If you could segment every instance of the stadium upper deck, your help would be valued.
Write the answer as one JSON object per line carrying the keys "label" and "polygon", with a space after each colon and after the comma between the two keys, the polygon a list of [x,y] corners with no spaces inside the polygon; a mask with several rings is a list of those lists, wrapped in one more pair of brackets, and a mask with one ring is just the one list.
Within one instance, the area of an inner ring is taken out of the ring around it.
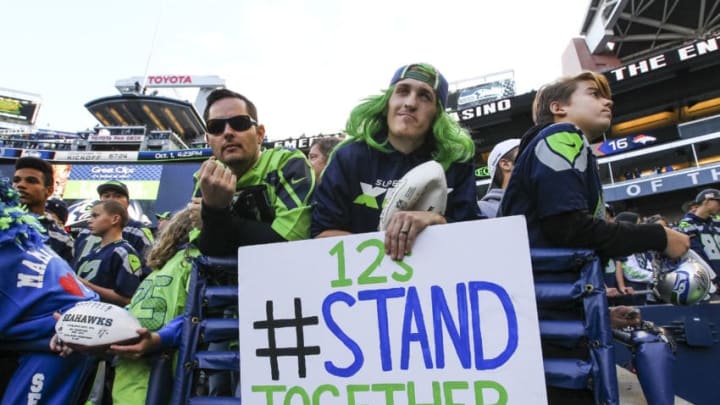
{"label": "stadium upper deck", "polygon": [[[563,74],[573,74],[583,70],[603,72],[610,83],[615,101],[612,127],[605,136],[605,141],[593,146],[600,162],[607,200],[641,212],[653,210],[677,217],[681,202],[694,196],[698,188],[720,181],[720,9],[718,1],[686,2],[663,0],[632,1],[618,0],[608,1],[592,0],[581,30],[582,38],[572,39],[563,57]],[[461,123],[471,132],[477,147],[476,161],[479,190],[482,194],[488,181],[484,166],[489,152],[495,144],[507,138],[518,137],[532,124],[531,105],[535,95],[534,91],[453,112]]]}

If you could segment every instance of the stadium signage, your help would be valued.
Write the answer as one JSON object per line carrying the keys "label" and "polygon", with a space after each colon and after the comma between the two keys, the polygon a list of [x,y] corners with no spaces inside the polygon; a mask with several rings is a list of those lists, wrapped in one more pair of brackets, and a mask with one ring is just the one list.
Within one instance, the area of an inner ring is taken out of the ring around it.
{"label": "stadium signage", "polygon": [[619,82],[631,78],[662,69],[668,66],[684,62],[691,59],[708,54],[720,51],[720,35],[709,39],[698,41],[692,44],[641,60],[609,71],[609,78],[611,82]]}
{"label": "stadium signage", "polygon": [[343,134],[338,133],[336,134],[324,135],[320,135],[308,137],[295,138],[291,138],[283,140],[271,142],[265,146],[275,148],[305,149],[307,149],[312,145],[319,139],[324,138],[329,136],[332,137],[344,138]]}
{"label": "stadium signage", "polygon": [[[239,271],[239,337],[242,398],[251,404],[467,404],[546,403],[538,324],[525,219],[521,215],[497,219],[465,222],[427,228],[417,240],[412,255],[399,262],[390,259],[384,251],[384,233],[378,232],[277,244],[240,247],[237,258],[243,269],[262,267],[263,271]],[[477,235],[494,235],[485,243],[477,245]],[[289,271],[294,268],[314,268],[313,272]],[[478,266],[476,257],[483,257],[483,264]]]}
{"label": "stadium signage", "polygon": [[153,85],[164,84],[192,84],[192,77],[188,75],[159,75],[155,76],[148,76],[148,83]]}
{"label": "stadium signage", "polygon": [[456,120],[461,122],[476,118],[483,116],[491,115],[496,113],[510,110],[512,106],[511,98],[500,100],[470,108],[449,114]]}
{"label": "stadium signage", "polygon": [[657,139],[651,135],[643,134],[636,134],[638,135],[633,135],[623,138],[611,139],[598,144],[593,147],[594,156],[608,156],[636,149],[642,148],[655,143]]}
{"label": "stadium signage", "polygon": [[54,158],[55,161],[66,161],[70,162],[77,161],[82,161],[86,162],[95,161],[133,161],[137,160],[138,152],[106,151],[56,151]]}
{"label": "stadium signage", "polygon": [[157,152],[149,151],[143,151],[139,152],[138,160],[142,160],[197,160],[206,158],[213,155],[210,149],[187,149],[185,150],[177,150]]}
{"label": "stadium signage", "polygon": [[91,168],[91,173],[96,174],[110,174],[129,175],[134,173],[135,169],[131,167],[127,166],[105,167],[107,166],[95,166]]}
{"label": "stadium signage", "polygon": [[310,147],[314,138],[298,138],[296,139],[289,139],[278,141],[272,143],[273,148],[277,148],[281,147],[295,149],[305,149]]}
{"label": "stadium signage", "polygon": [[142,142],[144,137],[143,135],[91,135],[87,138],[89,142],[102,142],[106,143],[115,142]]}
{"label": "stadium signage", "polygon": [[715,167],[701,168],[696,170],[686,171],[658,176],[635,180],[627,184],[614,184],[604,186],[604,194],[606,201],[610,202],[635,198],[655,194],[667,192],[709,184],[720,182],[720,166],[713,166]]}

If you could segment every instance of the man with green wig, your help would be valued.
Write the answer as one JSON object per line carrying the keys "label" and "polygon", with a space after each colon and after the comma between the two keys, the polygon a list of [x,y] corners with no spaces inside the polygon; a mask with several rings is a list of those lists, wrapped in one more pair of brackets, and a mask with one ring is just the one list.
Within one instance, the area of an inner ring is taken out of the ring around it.
{"label": "man with green wig", "polygon": [[394,259],[399,260],[409,253],[418,234],[428,226],[443,223],[478,219],[473,163],[474,145],[469,135],[444,111],[448,93],[448,82],[433,66],[426,64],[411,64],[399,68],[394,74],[389,87],[384,93],[369,97],[353,109],[347,123],[346,132],[349,138],[336,148],[325,170],[323,180],[317,190],[312,219],[311,233],[313,237],[325,237],[376,231],[388,191],[394,187],[402,176],[416,166],[430,160],[435,160],[444,167],[449,193],[445,215],[422,211],[403,211],[393,214],[386,229],[385,250]]}

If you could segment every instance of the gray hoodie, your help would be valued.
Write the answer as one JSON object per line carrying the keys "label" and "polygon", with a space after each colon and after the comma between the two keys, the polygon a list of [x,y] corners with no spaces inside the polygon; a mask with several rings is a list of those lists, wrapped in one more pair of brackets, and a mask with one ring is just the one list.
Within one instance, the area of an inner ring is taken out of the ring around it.
{"label": "gray hoodie", "polygon": [[482,199],[478,201],[478,205],[480,209],[482,214],[488,218],[496,218],[499,206],[504,194],[504,190],[501,188],[491,188],[487,193]]}

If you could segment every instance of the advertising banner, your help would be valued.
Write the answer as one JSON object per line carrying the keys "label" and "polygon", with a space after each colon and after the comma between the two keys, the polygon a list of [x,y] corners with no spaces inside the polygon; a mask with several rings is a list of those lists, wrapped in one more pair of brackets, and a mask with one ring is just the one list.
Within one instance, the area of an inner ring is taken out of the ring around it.
{"label": "advertising banner", "polygon": [[4,95],[0,95],[0,122],[4,121],[31,125],[34,124],[38,107],[38,103],[31,101]]}
{"label": "advertising banner", "polygon": [[622,138],[612,139],[597,144],[593,146],[593,153],[599,157],[608,156],[641,148],[654,144],[657,140],[657,138],[651,135],[645,134],[638,134]]}

